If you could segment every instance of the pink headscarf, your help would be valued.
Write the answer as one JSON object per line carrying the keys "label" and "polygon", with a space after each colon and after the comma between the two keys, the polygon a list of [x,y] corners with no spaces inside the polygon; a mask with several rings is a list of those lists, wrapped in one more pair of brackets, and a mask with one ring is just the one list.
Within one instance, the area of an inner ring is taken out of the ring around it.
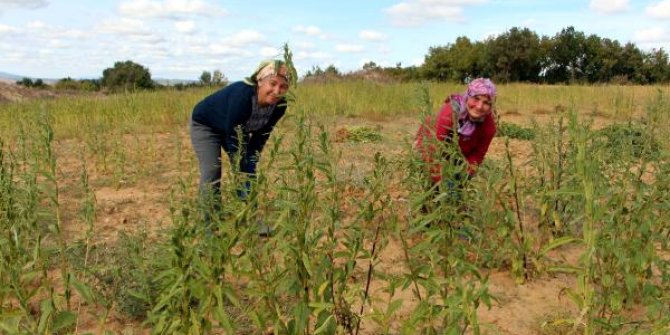
{"label": "pink headscarf", "polygon": [[472,97],[478,95],[488,95],[491,100],[495,100],[496,94],[496,88],[494,84],[490,79],[486,78],[478,78],[471,81],[468,86],[466,93],[466,97]]}
{"label": "pink headscarf", "polygon": [[456,103],[451,107],[458,111],[458,134],[467,137],[471,136],[480,120],[475,120],[471,118],[467,110],[467,106],[466,104],[467,98],[479,95],[488,95],[491,100],[494,101],[497,93],[494,83],[489,78],[477,78],[470,82],[466,91],[463,95],[452,95],[451,99],[453,103]]}

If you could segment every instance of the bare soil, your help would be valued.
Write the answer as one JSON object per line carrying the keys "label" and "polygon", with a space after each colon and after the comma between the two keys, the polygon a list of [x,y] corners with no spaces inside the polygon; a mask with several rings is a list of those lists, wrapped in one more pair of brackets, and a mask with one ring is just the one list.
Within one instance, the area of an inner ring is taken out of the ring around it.
{"label": "bare soil", "polygon": [[[176,155],[160,156],[164,166],[181,166],[181,172],[160,170],[155,174],[141,178],[127,184],[109,185],[110,172],[92,170],[90,177],[96,199],[97,218],[95,224],[95,243],[114,243],[122,231],[146,230],[153,233],[170,226],[169,191],[178,178],[191,178],[189,187],[195,189],[197,182],[197,170],[186,127],[174,130],[175,134],[163,134],[159,136],[180,138],[181,149],[176,147],[175,141],[166,140],[162,142],[160,150],[166,153],[180,152],[186,162],[176,162]],[[506,335],[539,334],[544,323],[569,315],[576,315],[575,305],[561,293],[565,288],[576,286],[574,277],[563,275],[545,275],[522,284],[517,283],[508,271],[491,271],[486,273],[489,277],[490,292],[496,297],[491,308],[481,305],[478,312],[484,334],[502,334]],[[346,126],[368,125],[381,132],[383,139],[380,143],[353,144],[333,139],[333,146],[343,152],[342,162],[356,167],[351,171],[363,175],[370,170],[374,153],[381,152],[388,157],[401,156],[416,133],[417,119],[412,117],[396,117],[387,119],[336,118],[327,126],[333,136]],[[76,239],[82,236],[84,228],[76,217],[81,195],[73,191],[78,180],[81,162],[72,154],[80,150],[80,144],[66,139],[57,146],[63,193],[64,220],[71,239]],[[118,333],[131,334],[146,334],[150,331],[137,320],[130,320],[116,312],[111,314],[103,327]],[[29,95],[50,97],[50,92],[27,91],[21,87],[0,83],[1,100],[19,101]],[[390,269],[403,262],[403,255],[397,241],[392,241],[382,254],[380,267]],[[100,312],[94,308],[84,306],[79,331],[97,332],[99,325],[96,320]],[[529,141],[511,140],[512,155],[523,164],[531,149]],[[559,250],[553,256],[574,264],[581,253],[580,249],[572,247]],[[407,302],[398,313],[400,318],[411,313],[411,309],[416,302],[409,289],[397,293],[397,297],[405,298]],[[504,140],[497,137],[493,140],[489,154],[493,158],[502,158],[504,153]],[[508,115],[504,121],[523,124],[528,122],[530,115]],[[377,334],[375,324],[363,322],[364,334]],[[392,195],[398,203],[404,201],[402,190],[391,189]],[[381,284],[373,282],[372,291],[381,290]],[[546,121],[550,116],[541,114],[532,116]],[[291,131],[280,127],[277,132]],[[596,121],[606,123],[606,119]],[[89,162],[90,167],[96,162]]]}
{"label": "bare soil", "polygon": [[86,94],[90,95],[92,93],[88,93],[79,91],[57,90],[51,87],[41,89],[22,86],[12,82],[4,81],[0,81],[0,103],[5,103],[20,102],[39,99],[51,99],[64,96],[69,96],[82,95]]}

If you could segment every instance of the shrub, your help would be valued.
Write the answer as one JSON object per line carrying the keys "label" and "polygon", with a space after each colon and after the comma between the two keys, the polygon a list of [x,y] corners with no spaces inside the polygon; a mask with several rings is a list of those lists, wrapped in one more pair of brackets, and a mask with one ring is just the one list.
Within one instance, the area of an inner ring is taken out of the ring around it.
{"label": "shrub", "polygon": [[599,130],[595,133],[595,144],[599,145],[606,151],[607,155],[610,160],[621,158],[623,154],[628,153],[631,158],[639,159],[640,158],[649,158],[659,154],[661,149],[659,144],[645,128],[645,126],[641,124],[633,122],[622,124],[613,124]]}
{"label": "shrub", "polygon": [[497,126],[496,136],[503,137],[508,137],[514,139],[526,140],[530,140],[534,139],[535,135],[535,131],[533,129],[520,126],[515,124],[502,122]]}
{"label": "shrub", "polygon": [[336,142],[353,142],[357,143],[361,142],[366,143],[375,143],[381,141],[382,137],[380,133],[378,128],[374,128],[367,126],[352,126],[348,127],[345,127],[338,130],[336,136]]}

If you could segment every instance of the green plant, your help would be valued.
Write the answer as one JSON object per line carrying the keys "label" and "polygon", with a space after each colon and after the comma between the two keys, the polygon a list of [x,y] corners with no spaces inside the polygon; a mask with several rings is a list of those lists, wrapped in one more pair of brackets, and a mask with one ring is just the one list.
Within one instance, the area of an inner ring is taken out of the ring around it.
{"label": "green plant", "polygon": [[497,128],[496,136],[503,137],[507,137],[511,139],[529,140],[533,140],[535,137],[535,131],[531,128],[524,127],[513,123],[499,122]]}

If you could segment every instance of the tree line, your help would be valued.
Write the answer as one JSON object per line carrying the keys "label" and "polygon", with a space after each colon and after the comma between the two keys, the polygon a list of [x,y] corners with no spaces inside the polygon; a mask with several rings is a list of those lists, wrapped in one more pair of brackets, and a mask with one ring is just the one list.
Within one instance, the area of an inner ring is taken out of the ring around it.
{"label": "tree line", "polygon": [[[619,41],[583,33],[570,26],[551,37],[541,36],[527,28],[514,27],[502,34],[480,41],[472,41],[462,35],[453,42],[443,46],[430,47],[422,65],[405,67],[398,63],[393,67],[382,67],[373,62],[366,63],[361,70],[343,74],[333,64],[323,70],[316,65],[303,76],[303,80],[329,80],[333,78],[358,78],[378,80],[398,80],[402,81],[425,80],[461,82],[479,76],[489,77],[498,82],[523,82],[557,84],[604,83],[627,84],[647,84],[666,83],[670,81],[669,55],[663,48],[644,51],[631,42],[622,45]],[[124,62],[116,62],[113,67],[105,69],[100,79],[84,80],[62,79],[55,84],[55,88],[90,90],[126,91],[140,89],[152,89],[164,87],[152,79],[148,68],[129,60]],[[221,71],[204,71],[196,82],[172,85],[179,89],[196,86],[226,85],[229,81]],[[39,88],[46,87],[40,78],[34,82],[27,77],[16,84]]]}
{"label": "tree line", "polygon": [[[112,92],[159,89],[167,87],[153,80],[149,69],[141,65],[130,60],[115,63],[114,66],[104,70],[100,79],[86,79],[78,80],[67,77],[59,80],[52,85],[57,89],[92,91],[98,91],[104,89]],[[190,87],[211,86],[211,85],[224,86],[229,82],[226,76],[219,70],[214,70],[213,72],[203,71],[198,81],[193,81],[185,84],[179,83],[171,85],[178,89],[182,89]],[[33,80],[29,78],[25,78],[15,83],[26,87],[41,88],[46,88],[47,86],[42,79]]]}
{"label": "tree line", "polygon": [[622,44],[618,41],[593,35],[587,35],[568,26],[552,37],[540,36],[527,28],[513,28],[499,36],[478,42],[472,42],[466,37],[458,37],[454,43],[443,46],[430,48],[421,70],[423,77],[440,80],[459,80],[474,75],[490,77],[501,82],[523,82],[556,84],[561,83],[603,83],[607,82],[645,84],[663,83],[670,81],[670,69],[667,52],[661,49],[645,52],[632,43]]}
{"label": "tree line", "polygon": [[442,81],[461,81],[469,77],[478,76],[490,77],[499,82],[524,82],[558,84],[587,83],[625,83],[644,84],[665,83],[670,80],[670,70],[668,54],[664,49],[654,49],[646,53],[631,42],[622,45],[619,41],[583,33],[571,26],[563,29],[552,37],[540,36],[527,28],[512,28],[503,34],[480,41],[473,42],[466,37],[460,37],[450,44],[430,48],[423,64],[417,73],[421,78]]}
{"label": "tree line", "polygon": [[353,77],[376,78],[370,74],[383,74],[382,78],[406,81],[425,80],[461,82],[472,78],[482,76],[491,78],[498,82],[521,82],[559,84],[602,83],[627,84],[644,84],[667,83],[670,79],[670,69],[668,53],[661,48],[645,52],[632,43],[621,44],[619,41],[583,33],[570,26],[551,37],[541,36],[527,28],[514,27],[502,34],[480,41],[473,41],[463,36],[459,37],[453,42],[443,46],[430,47],[421,66],[402,67],[400,63],[390,67],[382,67],[373,62],[366,63],[361,70],[342,75],[332,64],[324,70],[316,66],[306,73],[305,77],[311,80],[315,78]]}

